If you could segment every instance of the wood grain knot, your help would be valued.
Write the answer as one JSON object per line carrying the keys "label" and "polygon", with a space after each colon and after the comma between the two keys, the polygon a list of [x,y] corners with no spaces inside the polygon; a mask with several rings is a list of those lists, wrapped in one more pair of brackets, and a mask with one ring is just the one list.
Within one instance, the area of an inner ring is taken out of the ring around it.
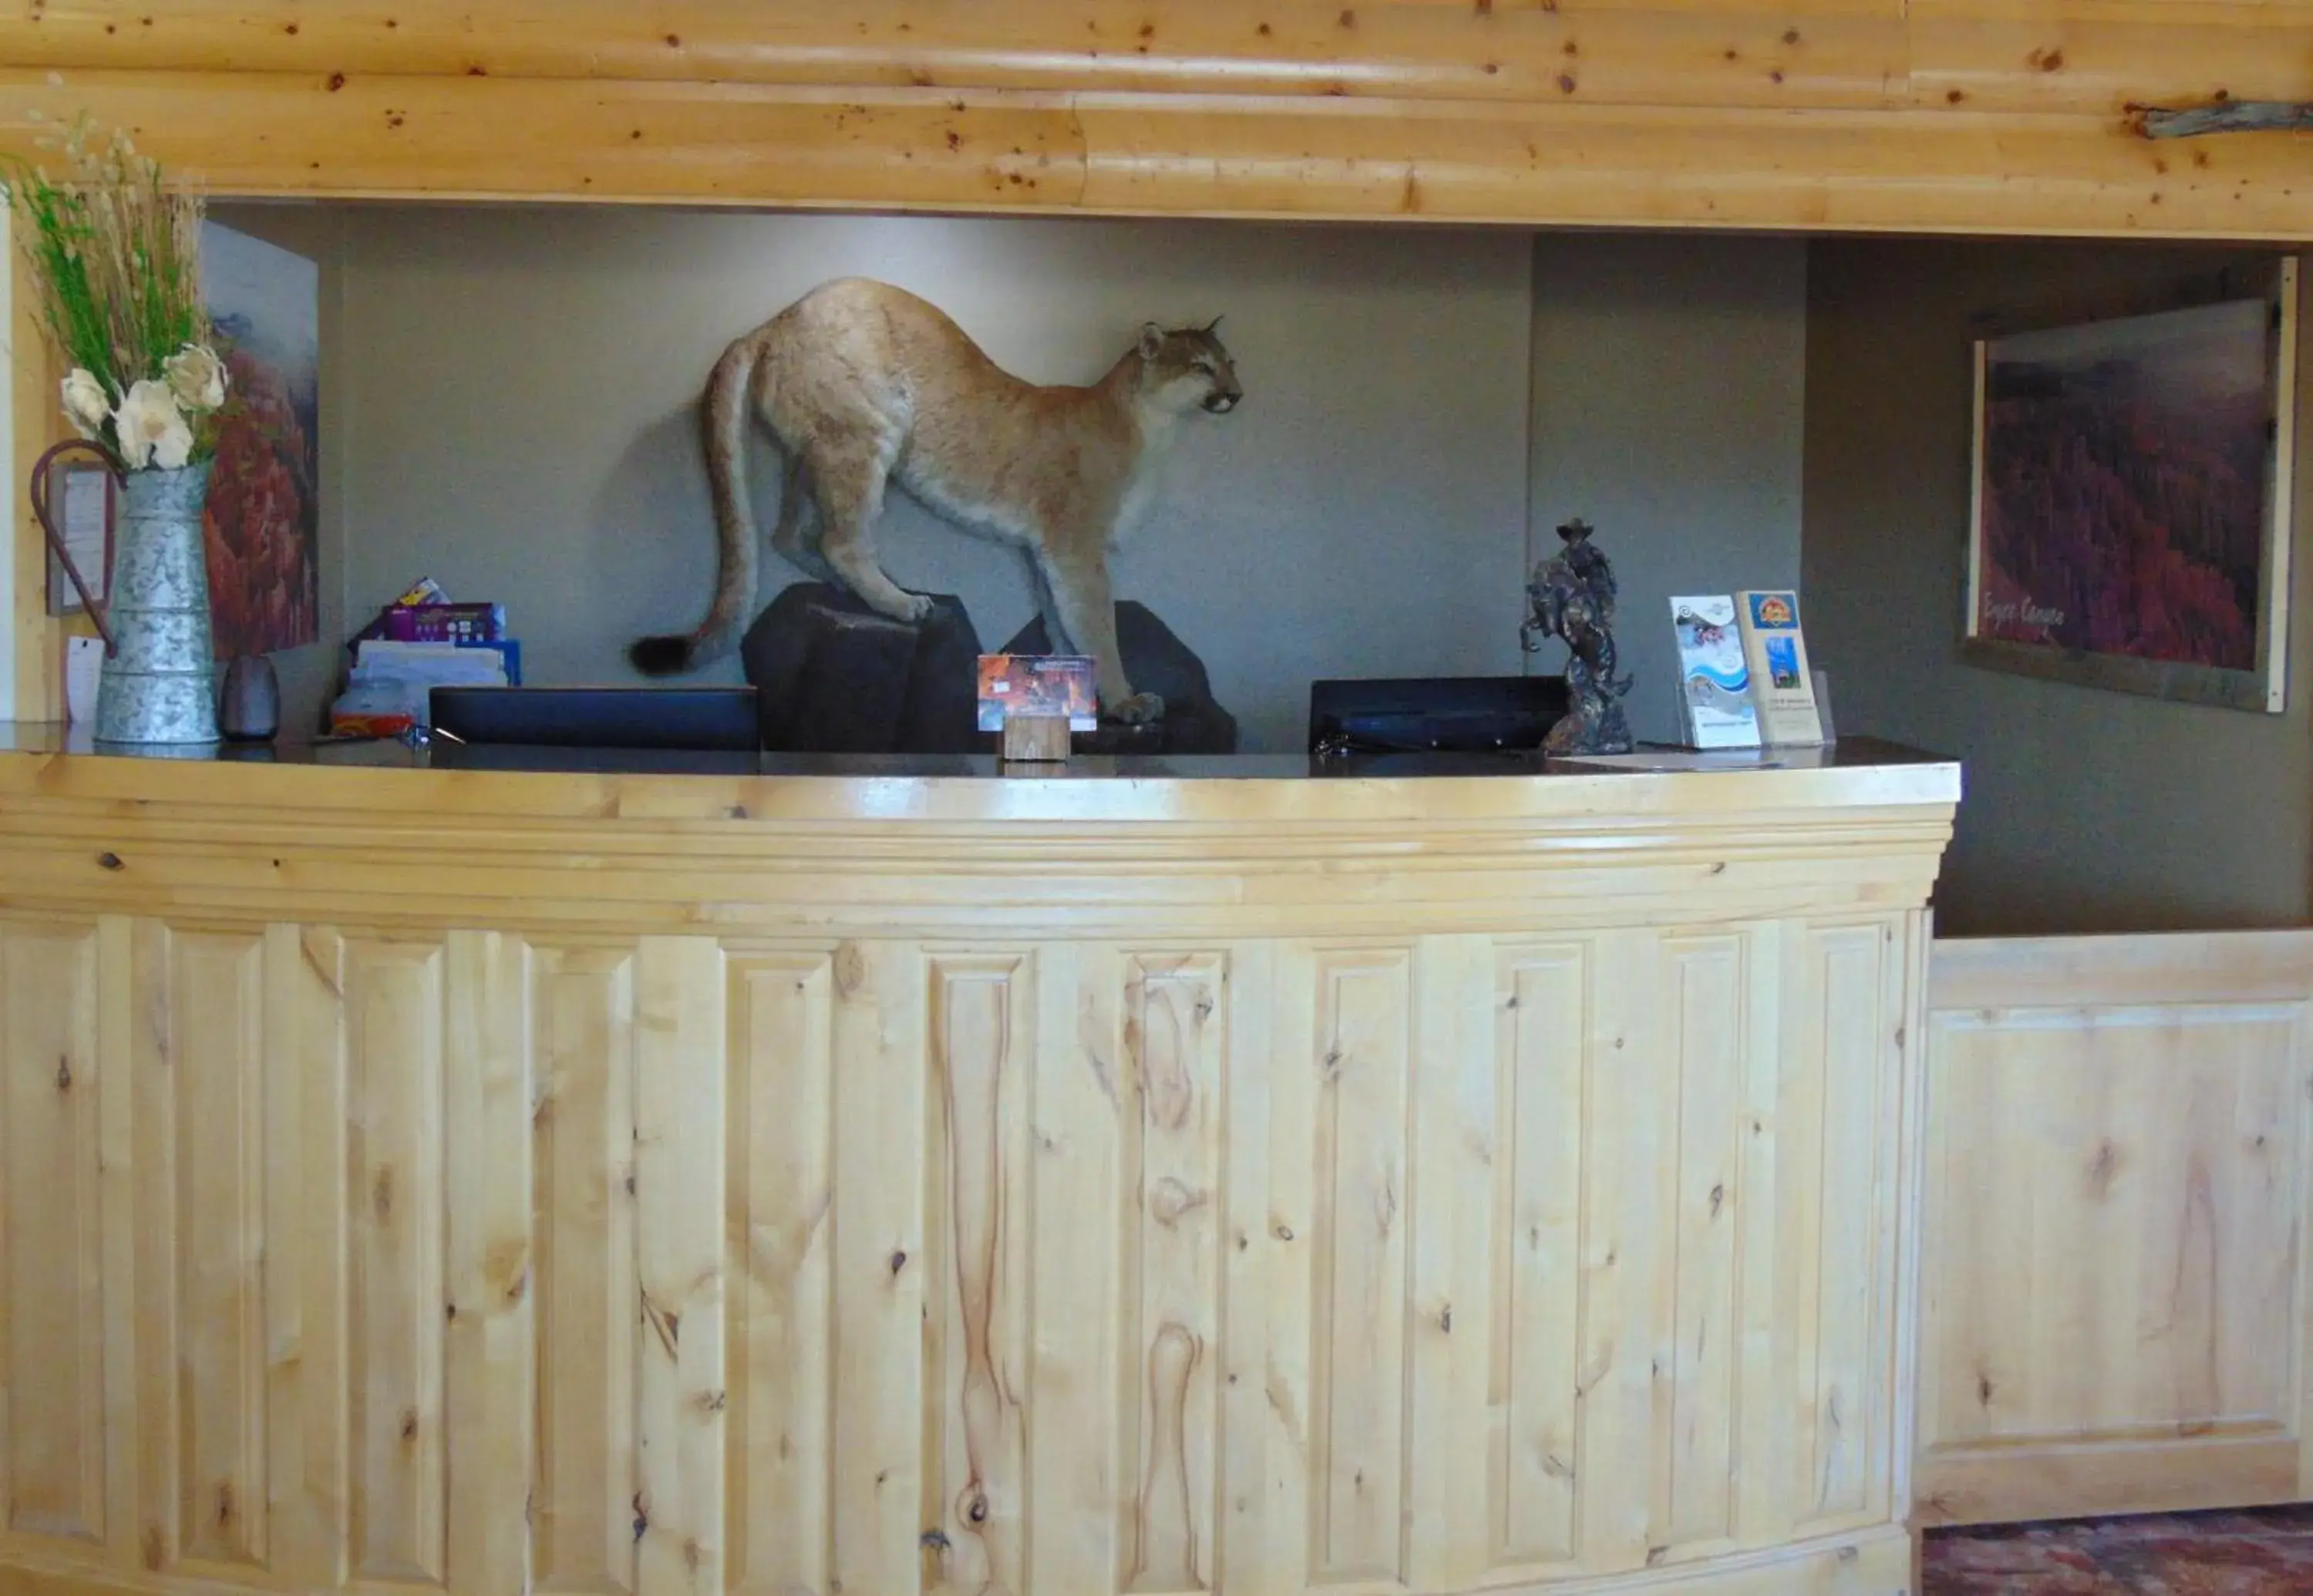
{"label": "wood grain knot", "polygon": [[642,1295],[642,1306],[646,1320],[654,1329],[663,1348],[670,1359],[677,1357],[680,1339],[681,1317],[679,1312],[661,1308],[646,1291]]}
{"label": "wood grain knot", "polygon": [[419,1429],[419,1415],[415,1408],[406,1409],[402,1418],[400,1432],[400,1440],[406,1443],[414,1442],[418,1437]]}
{"label": "wood grain knot", "polygon": [[1274,1226],[1273,1233],[1280,1241],[1291,1242],[1295,1238],[1294,1231],[1289,1226],[1282,1222],[1279,1222]]}
{"label": "wood grain knot", "polygon": [[56,1089],[60,1093],[68,1093],[73,1084],[73,1074],[68,1055],[59,1055],[55,1079]]}
{"label": "wood grain knot", "polygon": [[390,1222],[394,1203],[394,1177],[392,1167],[389,1165],[381,1165],[374,1179],[372,1202],[374,1216],[380,1223]]}
{"label": "wood grain knot", "polygon": [[1175,1177],[1167,1176],[1158,1182],[1149,1196],[1149,1212],[1157,1223],[1168,1229],[1176,1229],[1183,1215],[1209,1202],[1209,1195],[1202,1191],[1193,1191]]}
{"label": "wood grain knot", "polygon": [[836,949],[832,961],[832,974],[839,996],[849,998],[857,993],[866,983],[867,971],[865,955],[856,943],[845,942]]}
{"label": "wood grain knot", "polygon": [[891,1274],[896,1278],[905,1267],[908,1261],[908,1254],[903,1250],[893,1250],[888,1260],[888,1267]]}
{"label": "wood grain knot", "polygon": [[516,1239],[501,1241],[490,1249],[485,1259],[484,1276],[495,1293],[506,1303],[519,1303],[526,1293],[529,1277],[528,1240]]}
{"label": "wood grain knot", "polygon": [[124,862],[117,853],[109,851],[99,853],[96,861],[101,869],[110,871],[119,871],[124,868]]}
{"label": "wood grain knot", "polygon": [[985,1525],[989,1514],[989,1505],[984,1495],[974,1492],[967,1503],[965,1515],[967,1521],[975,1526]]}

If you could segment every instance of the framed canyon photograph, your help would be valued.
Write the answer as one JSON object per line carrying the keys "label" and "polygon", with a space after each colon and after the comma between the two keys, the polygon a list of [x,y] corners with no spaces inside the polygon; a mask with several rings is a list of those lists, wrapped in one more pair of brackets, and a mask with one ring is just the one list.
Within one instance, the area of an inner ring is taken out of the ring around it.
{"label": "framed canyon photograph", "polygon": [[2249,283],[2232,273],[2162,307],[1998,331],[1976,341],[1974,491],[1967,565],[1965,656],[1971,664],[2112,690],[2273,713],[2284,707],[2298,304],[2298,262],[2289,258]]}
{"label": "framed canyon photograph", "polygon": [[320,278],[317,261],[210,220],[205,224],[202,245],[206,297],[230,380],[204,517],[215,657],[220,660],[312,644],[320,636]]}

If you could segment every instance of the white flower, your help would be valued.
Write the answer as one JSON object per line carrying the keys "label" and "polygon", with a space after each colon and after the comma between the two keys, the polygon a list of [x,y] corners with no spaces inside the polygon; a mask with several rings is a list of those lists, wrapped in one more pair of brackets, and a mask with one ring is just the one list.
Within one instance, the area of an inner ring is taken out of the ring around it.
{"label": "white flower", "polygon": [[188,463],[193,442],[191,432],[167,383],[144,378],[132,386],[115,416],[122,457],[131,470],[144,470],[148,463],[164,470],[180,469]]}
{"label": "white flower", "polygon": [[163,362],[163,371],[169,388],[184,409],[198,415],[217,410],[224,402],[227,380],[225,367],[215,352],[204,345],[189,344]]}
{"label": "white flower", "polygon": [[75,368],[61,384],[61,397],[66,415],[83,437],[92,439],[99,436],[105,423],[111,419],[111,407],[101,383],[84,368]]}

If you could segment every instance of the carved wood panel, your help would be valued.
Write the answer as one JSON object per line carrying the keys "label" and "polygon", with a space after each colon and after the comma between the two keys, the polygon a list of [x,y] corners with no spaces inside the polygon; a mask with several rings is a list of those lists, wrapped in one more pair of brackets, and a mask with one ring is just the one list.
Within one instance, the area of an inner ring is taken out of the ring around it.
{"label": "carved wood panel", "polygon": [[[1878,1533],[1891,1542],[1897,1059],[1914,917],[1505,939],[1469,934],[1319,941],[746,944],[685,935],[607,941],[283,925],[234,930],[146,919],[0,926],[0,1225],[6,1536],[105,1567],[264,1588],[628,1592],[1005,1592],[1025,1596],[1439,1592],[1692,1565],[1807,1533]],[[26,1249],[23,1214],[80,1240]]]}
{"label": "carved wood panel", "polygon": [[2045,942],[1959,944],[1937,981],[1925,1166],[1919,1489],[1930,1521],[2235,1504],[2301,1496],[2309,1441],[2302,1398],[2307,1296],[2304,1249],[2313,1078],[2313,958],[2301,934],[2098,939],[2072,950]]}

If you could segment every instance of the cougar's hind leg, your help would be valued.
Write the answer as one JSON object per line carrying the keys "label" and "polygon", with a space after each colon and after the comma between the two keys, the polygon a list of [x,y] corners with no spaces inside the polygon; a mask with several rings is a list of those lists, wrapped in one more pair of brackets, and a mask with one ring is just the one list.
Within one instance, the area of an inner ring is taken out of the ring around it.
{"label": "cougar's hind leg", "polygon": [[825,560],[819,547],[816,503],[805,463],[798,454],[787,463],[778,518],[770,540],[774,551],[814,580],[841,587],[846,584]]}
{"label": "cougar's hind leg", "polygon": [[884,504],[889,465],[888,454],[871,435],[814,452],[809,473],[821,519],[820,551],[842,584],[875,611],[909,624],[921,622],[933,609],[931,599],[902,590],[881,569],[874,553],[873,533]]}

